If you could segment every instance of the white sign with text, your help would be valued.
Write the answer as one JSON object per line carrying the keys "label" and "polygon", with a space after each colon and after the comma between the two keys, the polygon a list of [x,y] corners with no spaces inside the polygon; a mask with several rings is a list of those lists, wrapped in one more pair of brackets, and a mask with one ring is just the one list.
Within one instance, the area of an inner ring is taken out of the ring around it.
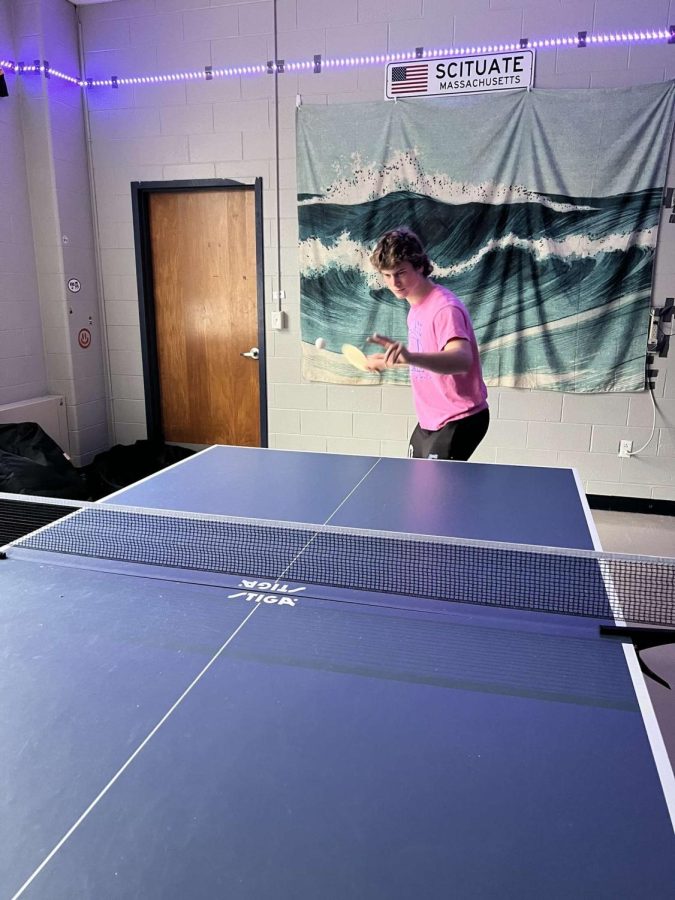
{"label": "white sign with text", "polygon": [[532,88],[534,77],[534,50],[524,48],[516,51],[461,56],[413,60],[388,64],[386,68],[385,98],[392,99],[420,96],[440,96]]}

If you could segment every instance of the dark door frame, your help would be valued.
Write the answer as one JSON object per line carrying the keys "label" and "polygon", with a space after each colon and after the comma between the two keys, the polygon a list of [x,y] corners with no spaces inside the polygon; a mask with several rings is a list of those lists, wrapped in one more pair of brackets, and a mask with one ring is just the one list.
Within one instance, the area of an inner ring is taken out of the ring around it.
{"label": "dark door frame", "polygon": [[155,304],[150,233],[149,201],[152,194],[175,192],[191,192],[203,190],[249,190],[255,193],[256,283],[259,361],[260,416],[260,443],[263,448],[268,446],[267,388],[264,294],[264,271],[262,197],[262,178],[256,178],[252,185],[228,179],[209,179],[149,182],[132,182],[131,186],[135,255],[139,306],[147,433],[150,440],[164,440],[163,434],[155,321]]}

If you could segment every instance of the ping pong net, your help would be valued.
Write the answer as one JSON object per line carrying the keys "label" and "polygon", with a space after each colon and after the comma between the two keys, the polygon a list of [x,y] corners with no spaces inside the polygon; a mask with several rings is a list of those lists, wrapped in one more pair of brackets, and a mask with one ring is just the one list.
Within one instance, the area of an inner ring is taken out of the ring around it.
{"label": "ping pong net", "polygon": [[409,597],[596,618],[639,624],[675,627],[675,559],[651,557],[359,529],[136,508],[59,500],[59,516],[67,509],[73,512],[13,542],[12,547],[136,564],[242,576],[270,581],[273,589],[282,581]]}

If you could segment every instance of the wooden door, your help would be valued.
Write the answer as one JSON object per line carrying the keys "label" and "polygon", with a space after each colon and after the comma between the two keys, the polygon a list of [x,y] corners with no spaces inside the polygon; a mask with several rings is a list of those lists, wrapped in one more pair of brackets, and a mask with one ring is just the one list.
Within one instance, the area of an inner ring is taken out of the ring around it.
{"label": "wooden door", "polygon": [[255,348],[264,352],[259,311],[256,234],[256,192],[247,185],[219,189],[160,191],[148,194],[148,215],[157,371],[162,436],[165,441],[194,444],[229,444],[255,446],[261,445],[261,361],[255,355],[241,356]]}

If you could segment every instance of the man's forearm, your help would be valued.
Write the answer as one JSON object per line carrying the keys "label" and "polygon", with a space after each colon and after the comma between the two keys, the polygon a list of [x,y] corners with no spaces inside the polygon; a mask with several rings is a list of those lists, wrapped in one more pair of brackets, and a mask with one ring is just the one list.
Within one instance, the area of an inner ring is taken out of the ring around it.
{"label": "man's forearm", "polygon": [[471,364],[471,354],[464,352],[444,351],[433,353],[416,353],[408,351],[408,364],[439,374],[463,374],[469,371]]}

